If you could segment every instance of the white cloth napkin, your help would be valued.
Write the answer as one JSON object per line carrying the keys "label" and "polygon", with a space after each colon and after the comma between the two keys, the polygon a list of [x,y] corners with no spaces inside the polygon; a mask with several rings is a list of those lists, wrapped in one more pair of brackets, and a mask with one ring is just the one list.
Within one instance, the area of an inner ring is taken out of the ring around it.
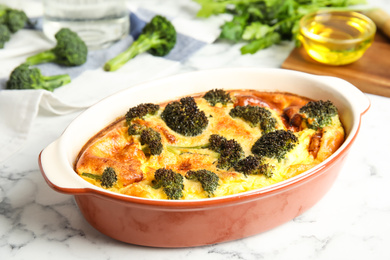
{"label": "white cloth napkin", "polygon": [[[54,47],[55,43],[48,41],[40,30],[33,30],[23,29],[16,33],[0,52],[0,162],[4,161],[21,148],[28,137],[31,126],[38,113],[39,109],[44,109],[55,115],[60,115],[84,109],[105,97],[118,91],[133,86],[138,83],[183,71],[181,62],[206,45],[211,43],[219,36],[219,28],[222,20],[214,19],[204,20],[188,19],[181,17],[167,17],[174,25],[178,33],[177,42],[174,49],[165,57],[155,57],[147,53],[141,54],[118,70],[114,72],[105,72],[102,68],[105,62],[127,48],[132,43],[133,39],[139,32],[133,30],[127,38],[118,42],[107,49],[89,52],[86,64],[79,67],[65,67],[54,64],[46,64],[38,65],[43,75],[69,74],[72,79],[71,83],[57,89],[53,92],[41,90],[5,90],[5,85],[12,70],[24,61],[29,56],[47,49]],[[150,20],[156,13],[143,9],[137,9],[131,11],[131,29],[139,30],[144,22]]]}

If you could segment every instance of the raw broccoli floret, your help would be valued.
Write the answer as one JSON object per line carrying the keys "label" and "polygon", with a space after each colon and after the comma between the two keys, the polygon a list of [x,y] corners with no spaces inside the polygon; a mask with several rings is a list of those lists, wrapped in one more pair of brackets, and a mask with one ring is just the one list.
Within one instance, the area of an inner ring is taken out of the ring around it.
{"label": "raw broccoli floret", "polygon": [[3,24],[0,24],[0,49],[3,48],[5,43],[10,40],[11,36],[11,33],[7,26]]}
{"label": "raw broccoli floret", "polygon": [[338,114],[338,111],[335,105],[330,101],[324,101],[320,100],[318,101],[309,101],[307,104],[300,108],[299,112],[303,120],[310,129],[316,130],[322,128],[331,124],[332,122],[332,117]]}
{"label": "raw broccoli floret", "polygon": [[213,172],[203,169],[195,171],[192,170],[187,172],[185,176],[187,179],[200,182],[204,191],[208,193],[209,197],[214,194],[214,192],[217,188],[219,184],[218,183],[219,179],[218,175]]}
{"label": "raw broccoli floret", "polygon": [[115,171],[112,167],[106,167],[101,175],[97,174],[86,173],[82,173],[81,176],[87,177],[101,182],[101,186],[107,188],[111,188],[117,181],[117,175]]}
{"label": "raw broccoli floret", "polygon": [[107,62],[104,66],[104,71],[114,71],[120,68],[126,63],[137,55],[147,51],[155,56],[163,56],[167,55],[176,44],[176,31],[174,27],[169,20],[162,16],[156,14],[149,23],[145,25],[140,36],[135,40],[129,48],[112,59]]}
{"label": "raw broccoli floret", "polygon": [[298,142],[298,139],[291,130],[276,130],[276,131],[267,133],[263,135],[256,141],[251,150],[253,154],[270,158],[274,158],[280,161],[284,158],[287,153],[293,149]]}
{"label": "raw broccoli floret", "polygon": [[77,66],[81,65],[85,63],[87,59],[88,50],[86,45],[84,41],[74,32],[67,28],[61,28],[55,35],[57,42],[56,46],[52,49],[42,52],[27,58],[26,62],[30,64],[30,65],[34,65],[43,63],[52,62],[68,66]]}
{"label": "raw broccoli floret", "polygon": [[143,103],[129,109],[125,116],[127,123],[130,124],[133,119],[138,118],[143,119],[145,116],[150,115],[155,115],[158,111],[160,107],[160,106],[155,104],[149,103]]}
{"label": "raw broccoli floret", "polygon": [[185,136],[196,136],[202,133],[208,124],[208,120],[204,112],[199,109],[193,97],[187,97],[180,99],[180,101],[175,101],[168,104],[162,112],[161,117],[169,128],[176,132]]}
{"label": "raw broccoli floret", "polygon": [[9,7],[4,5],[0,5],[0,24],[2,24],[6,25],[11,33],[14,33],[23,28],[29,21],[28,17],[27,16],[24,11],[15,9]]}
{"label": "raw broccoli floret", "polygon": [[245,176],[250,175],[257,175],[262,174],[266,176],[267,177],[272,177],[274,169],[274,166],[271,165],[267,163],[264,163],[264,159],[263,161],[262,158],[250,155],[243,159],[238,162],[234,167],[235,170],[244,174]]}
{"label": "raw broccoli floret", "polygon": [[72,79],[66,74],[62,75],[48,76],[43,76],[38,68],[30,68],[28,64],[22,64],[15,68],[12,72],[8,81],[7,80],[6,89],[44,89],[49,91],[53,91],[54,89],[69,83]]}
{"label": "raw broccoli floret", "polygon": [[179,199],[183,197],[183,191],[184,187],[183,180],[184,179],[182,175],[171,170],[172,169],[161,168],[157,170],[156,171],[154,175],[154,179],[152,182],[152,187],[155,189],[163,188],[163,190],[168,197],[169,199],[173,199],[175,200]]}
{"label": "raw broccoli floret", "polygon": [[211,106],[215,106],[218,103],[220,103],[225,106],[226,105],[229,103],[232,103],[232,100],[230,96],[230,93],[227,92],[222,89],[215,89],[208,91],[203,97],[204,99],[208,101],[208,102]]}
{"label": "raw broccoli floret", "polygon": [[151,128],[147,128],[141,132],[140,139],[141,145],[143,145],[142,150],[143,150],[145,154],[158,155],[162,153],[163,147],[160,133],[156,131]]}
{"label": "raw broccoli floret", "polygon": [[272,113],[270,111],[263,107],[257,106],[247,105],[245,106],[237,106],[230,111],[229,114],[231,117],[235,118],[237,117],[242,119],[252,126],[253,127],[260,126],[260,129],[266,133],[275,130],[276,122],[275,118],[272,117]]}

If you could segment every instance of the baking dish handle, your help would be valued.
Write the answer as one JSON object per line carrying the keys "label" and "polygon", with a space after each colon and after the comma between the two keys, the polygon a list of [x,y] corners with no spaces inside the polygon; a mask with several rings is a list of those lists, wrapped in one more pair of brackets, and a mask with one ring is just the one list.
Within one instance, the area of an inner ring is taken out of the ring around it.
{"label": "baking dish handle", "polygon": [[367,97],[368,96],[352,84],[347,81],[346,80],[335,77],[325,76],[323,76],[328,83],[335,88],[340,92],[344,94],[344,96],[348,97],[349,99],[358,110],[360,114],[361,115],[365,114],[369,109],[371,105],[370,99]]}
{"label": "baking dish handle", "polygon": [[59,140],[57,140],[47,146],[40,154],[38,160],[39,166],[42,174],[45,180],[51,188],[59,192],[70,194],[77,194],[86,192],[86,188],[79,177],[77,175],[72,168],[65,158],[58,157],[59,151]]}

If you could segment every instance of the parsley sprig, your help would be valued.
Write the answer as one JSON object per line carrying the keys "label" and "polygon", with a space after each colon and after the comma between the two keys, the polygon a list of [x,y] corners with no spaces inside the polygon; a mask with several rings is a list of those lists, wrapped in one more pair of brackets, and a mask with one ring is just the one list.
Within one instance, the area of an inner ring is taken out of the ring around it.
{"label": "parsley sprig", "polygon": [[232,20],[226,22],[222,25],[221,30],[220,39],[225,39],[234,42],[244,41],[246,43],[241,49],[241,54],[253,54],[262,49],[267,48],[284,40],[293,40],[298,44],[299,21],[301,17],[308,13],[327,8],[339,8],[344,10],[352,6],[360,4],[365,4],[367,0],[193,0],[201,5],[201,9],[197,13],[197,17],[207,17],[224,13],[232,14]]}

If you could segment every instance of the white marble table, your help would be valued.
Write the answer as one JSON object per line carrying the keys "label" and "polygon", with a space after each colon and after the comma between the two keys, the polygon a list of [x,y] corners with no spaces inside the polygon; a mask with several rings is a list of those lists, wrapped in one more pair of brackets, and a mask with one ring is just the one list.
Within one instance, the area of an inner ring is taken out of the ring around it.
{"label": "white marble table", "polygon": [[[62,133],[64,129],[78,113],[56,116],[40,111],[34,123],[26,144],[20,151],[0,165],[0,259],[176,259],[317,259],[390,259],[390,152],[390,138],[388,134],[390,126],[390,98],[368,95],[371,101],[371,108],[363,117],[360,133],[335,184],[324,198],[309,211],[287,223],[270,231],[240,240],[195,248],[165,249],[142,247],[118,242],[98,232],[85,221],[71,196],[58,193],[49,188],[39,171],[37,160],[39,152]],[[182,64],[180,71],[187,71],[221,67],[279,67],[293,47],[289,42],[255,54],[243,57],[239,53],[239,44],[235,45],[218,42],[204,48]],[[185,8],[185,4],[175,6],[176,1],[156,1],[148,7],[161,8],[173,14]],[[368,2],[382,7],[390,13],[390,2],[377,0]],[[143,5],[147,2],[139,0],[132,3]]]}

